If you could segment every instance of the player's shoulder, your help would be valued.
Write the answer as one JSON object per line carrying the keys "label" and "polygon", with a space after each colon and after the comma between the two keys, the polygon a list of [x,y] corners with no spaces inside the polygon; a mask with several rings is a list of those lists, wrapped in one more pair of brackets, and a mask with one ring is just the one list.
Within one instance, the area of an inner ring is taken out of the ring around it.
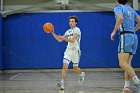
{"label": "player's shoulder", "polygon": [[123,7],[123,5],[116,5],[114,8],[114,10],[122,9]]}
{"label": "player's shoulder", "polygon": [[80,32],[80,28],[79,27],[75,27],[75,30],[79,30]]}
{"label": "player's shoulder", "polygon": [[76,27],[73,29],[75,29],[74,32],[80,35],[81,33],[80,28]]}
{"label": "player's shoulder", "polygon": [[114,8],[120,7],[120,5],[116,5]]}
{"label": "player's shoulder", "polygon": [[69,30],[71,29],[67,29],[65,32],[65,35],[69,34]]}
{"label": "player's shoulder", "polygon": [[117,5],[113,8],[121,8],[123,6],[119,5]]}
{"label": "player's shoulder", "polygon": [[68,32],[72,29],[67,29],[66,32]]}
{"label": "player's shoulder", "polygon": [[125,5],[124,5],[118,4],[120,5],[116,5],[114,8],[114,13],[115,11],[116,15],[121,12],[123,12],[123,11],[125,7]]}

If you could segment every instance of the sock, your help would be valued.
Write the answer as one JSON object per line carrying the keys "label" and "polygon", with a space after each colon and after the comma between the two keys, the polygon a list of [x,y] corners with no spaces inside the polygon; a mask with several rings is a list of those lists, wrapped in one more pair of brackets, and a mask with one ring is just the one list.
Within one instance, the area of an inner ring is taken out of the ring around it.
{"label": "sock", "polygon": [[130,81],[126,80],[125,81],[124,88],[128,88],[130,85]]}
{"label": "sock", "polygon": [[64,82],[64,80],[61,80],[61,82]]}
{"label": "sock", "polygon": [[132,78],[135,84],[139,84],[140,82],[139,78],[136,76],[132,77]]}
{"label": "sock", "polygon": [[80,76],[82,76],[83,71],[82,73],[81,71]]}

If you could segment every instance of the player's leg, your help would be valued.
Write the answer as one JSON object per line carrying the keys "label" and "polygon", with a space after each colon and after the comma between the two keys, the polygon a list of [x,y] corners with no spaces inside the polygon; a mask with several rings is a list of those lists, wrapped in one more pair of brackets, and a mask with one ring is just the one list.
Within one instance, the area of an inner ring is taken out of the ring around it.
{"label": "player's leg", "polygon": [[[130,82],[131,78],[125,70],[124,76],[125,78],[125,85],[124,83],[123,93],[131,92],[130,87],[129,89],[130,85]],[[129,55],[127,63],[130,65],[131,65],[131,60],[132,62],[133,55]]]}
{"label": "player's leg", "polygon": [[83,71],[77,66],[79,65],[73,64],[73,70],[79,74],[79,83],[84,81],[85,76],[85,72],[81,72]]}
{"label": "player's leg", "polygon": [[[140,93],[140,81],[138,77],[136,76],[132,77],[132,78],[135,83],[136,89],[136,93]],[[138,43],[138,38],[136,34],[134,34],[134,42],[132,50],[133,50],[132,53],[135,54],[137,49]]]}
{"label": "player's leg", "polygon": [[136,76],[135,72],[131,65],[130,66],[127,62],[129,57],[129,53],[119,53],[118,56],[119,60],[119,64],[121,68],[125,71],[126,71],[126,72],[131,78]]}
{"label": "player's leg", "polygon": [[[124,73],[125,79],[125,83],[124,88],[127,87],[129,87],[131,78],[125,70],[125,75]],[[131,66],[131,62],[133,57],[133,55],[129,55],[127,63]]]}
{"label": "player's leg", "polygon": [[73,70],[80,75],[82,72],[80,68],[78,67],[78,63],[76,64],[77,63],[73,63]]}
{"label": "player's leg", "polygon": [[119,62],[120,66],[120,68],[121,66],[123,70],[126,71],[127,74],[131,77],[134,82],[136,86],[136,93],[140,93],[140,81],[136,74],[135,73],[134,69],[130,66],[127,62],[129,55],[129,53],[120,53],[118,54],[119,60],[120,64]]}
{"label": "player's leg", "polygon": [[126,73],[130,76],[128,77],[131,77],[135,83],[136,84],[140,83],[139,82],[139,80],[135,73],[135,72],[131,65],[128,64],[129,56],[132,61],[130,54],[135,54],[137,47],[137,36],[134,34],[124,34],[120,36],[120,43],[118,49],[119,54],[118,52],[119,64],[121,68],[122,66],[122,68],[125,72]]}
{"label": "player's leg", "polygon": [[64,90],[64,81],[66,77],[66,73],[70,62],[71,62],[70,53],[71,52],[67,49],[64,54],[63,63],[63,67],[61,73],[61,79],[57,84],[58,88],[59,86],[61,90]]}
{"label": "player's leg", "polygon": [[[119,64],[121,68],[125,71],[126,71],[126,72],[129,76],[130,77],[132,78],[136,85],[136,89],[137,87],[136,92],[137,93],[139,93],[140,92],[140,88],[138,87],[140,87],[139,82],[140,82],[138,78],[135,73],[134,68],[133,70],[132,66],[127,63],[129,57],[129,53],[119,53],[118,56],[119,60]],[[128,89],[127,91],[129,91]]]}
{"label": "player's leg", "polygon": [[61,74],[61,80],[64,81],[66,77],[66,73],[68,68],[69,63],[65,63],[67,62],[63,63],[63,68]]}
{"label": "player's leg", "polygon": [[83,82],[85,77],[85,72],[81,72],[83,71],[78,67],[81,53],[79,50],[74,50],[76,51],[73,51],[72,59],[73,65],[73,70],[79,74],[79,82]]}
{"label": "player's leg", "polygon": [[61,90],[64,90],[64,81],[66,77],[66,73],[68,68],[69,63],[63,63],[63,68],[61,72],[61,79],[57,84],[58,88],[59,86]]}

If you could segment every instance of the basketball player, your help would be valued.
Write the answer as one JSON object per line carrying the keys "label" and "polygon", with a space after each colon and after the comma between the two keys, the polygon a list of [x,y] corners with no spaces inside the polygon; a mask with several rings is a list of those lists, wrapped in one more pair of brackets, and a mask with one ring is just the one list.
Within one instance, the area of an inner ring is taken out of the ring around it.
{"label": "basketball player", "polygon": [[61,79],[57,84],[58,88],[59,86],[61,90],[64,90],[64,81],[66,77],[66,73],[70,62],[72,61],[73,63],[73,70],[77,72],[79,75],[79,82],[83,82],[84,81],[85,73],[81,71],[82,70],[78,67],[80,56],[80,47],[81,33],[80,29],[77,27],[76,26],[78,22],[78,17],[76,16],[71,16],[70,15],[69,20],[70,29],[67,30],[63,36],[57,35],[53,32],[52,34],[57,41],[62,42],[63,40],[67,42],[68,42],[67,48],[66,49],[64,53],[63,63],[63,67],[61,75]]}
{"label": "basketball player", "polygon": [[[135,93],[140,93],[140,81],[131,65],[131,63],[133,56],[136,52],[137,47],[138,43],[138,39],[136,34],[134,33],[140,29],[140,18],[138,14],[128,5],[127,4],[127,0],[116,0],[117,6],[115,6],[114,11],[116,18],[116,22],[113,32],[111,34],[111,40],[114,40],[114,37],[118,29],[120,36],[120,38],[118,50],[118,54],[119,64],[121,68],[126,72],[124,73],[125,79],[125,84],[123,89],[123,93],[125,93],[125,91],[129,91],[130,78],[131,79],[135,82],[133,83],[135,83],[137,92]],[[137,23],[137,24],[134,28],[134,21],[138,22]]]}

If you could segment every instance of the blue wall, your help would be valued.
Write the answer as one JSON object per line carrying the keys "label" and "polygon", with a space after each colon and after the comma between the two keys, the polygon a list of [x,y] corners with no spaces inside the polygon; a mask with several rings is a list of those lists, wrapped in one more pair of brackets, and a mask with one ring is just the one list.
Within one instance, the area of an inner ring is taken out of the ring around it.
{"label": "blue wall", "polygon": [[0,69],[3,69],[3,38],[2,35],[3,37],[2,26],[2,15],[0,13]]}
{"label": "blue wall", "polygon": [[[82,54],[80,62],[80,67],[85,68],[98,68],[103,67],[107,68],[114,67],[119,67],[118,64],[117,52],[118,42],[117,36],[116,35],[116,39],[113,43],[110,39],[110,33],[111,33],[113,29],[113,25],[115,24],[114,14],[110,12],[101,12],[103,13],[95,12],[87,12],[69,13],[65,12],[67,13],[51,13],[29,14],[19,14],[11,15],[3,19],[4,29],[4,50],[5,56],[4,69],[30,69],[57,68],[61,68],[62,66],[63,54],[65,50],[66,46],[66,42],[59,43],[53,38],[51,34],[49,34],[45,33],[42,29],[43,24],[46,22],[51,22],[53,23],[55,28],[55,32],[62,35],[68,28],[69,27],[68,20],[68,16],[73,15],[77,15],[79,18],[79,22],[78,26],[81,30],[82,34],[81,47]],[[133,66],[136,67],[140,67],[140,61],[139,63],[140,57],[140,47],[139,45],[137,54],[134,58]],[[71,63],[70,68],[73,67]],[[140,32],[138,32],[139,36],[140,36]]]}

